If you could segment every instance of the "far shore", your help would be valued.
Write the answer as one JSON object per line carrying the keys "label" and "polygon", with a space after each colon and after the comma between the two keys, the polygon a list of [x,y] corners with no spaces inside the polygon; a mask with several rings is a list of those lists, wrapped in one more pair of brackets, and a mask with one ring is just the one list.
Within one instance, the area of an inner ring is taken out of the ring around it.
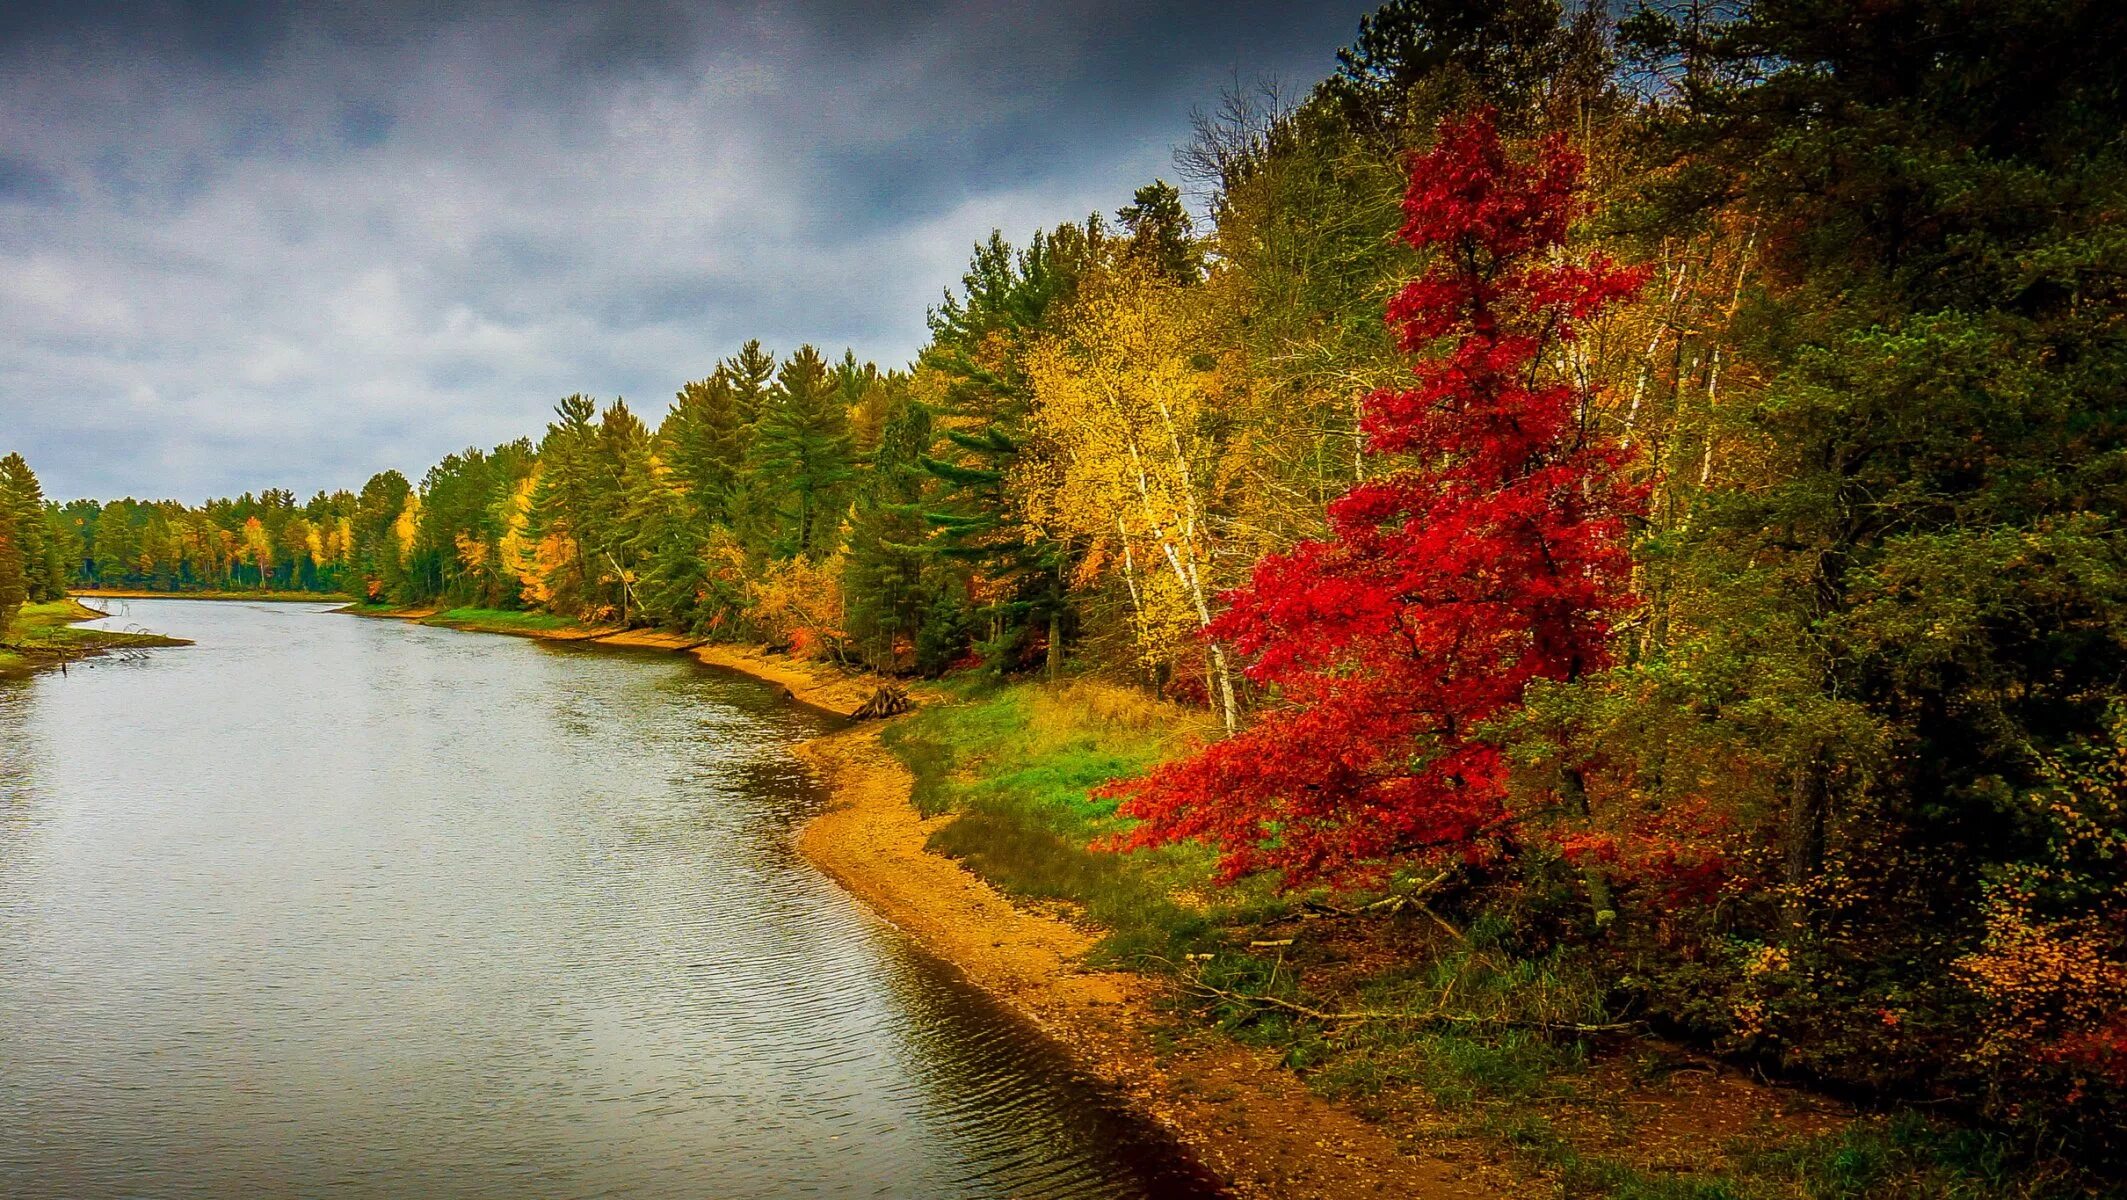
{"label": "far shore", "polygon": [[223,590],[172,591],[120,588],[84,588],[69,588],[69,594],[76,597],[127,599],[166,599],[187,600],[348,603],[355,598],[347,594],[334,592]]}

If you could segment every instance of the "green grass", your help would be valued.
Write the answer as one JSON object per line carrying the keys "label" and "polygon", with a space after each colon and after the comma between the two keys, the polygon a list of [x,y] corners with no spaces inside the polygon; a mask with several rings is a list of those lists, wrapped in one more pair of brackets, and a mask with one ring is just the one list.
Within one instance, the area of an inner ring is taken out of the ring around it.
{"label": "green grass", "polygon": [[1193,849],[1122,854],[1094,848],[1100,840],[1127,830],[1112,801],[1092,796],[1095,788],[1181,751],[1198,723],[1192,715],[1121,689],[1087,682],[1052,688],[1029,684],[1002,686],[965,683],[946,686],[946,698],[889,727],[883,738],[915,776],[914,802],[925,815],[955,814],[958,818],[932,835],[931,848],[958,859],[1007,893],[1026,900],[1068,903],[1107,933],[1095,956],[1106,964],[1178,959],[1222,924],[1237,919],[1258,897],[1243,891],[1212,905],[1185,902],[1181,897],[1208,893],[1209,856]]}
{"label": "green grass", "polygon": [[438,613],[425,619],[428,623],[478,630],[510,631],[515,630],[558,630],[572,627],[574,622],[563,616],[544,612],[468,607],[459,607]]}

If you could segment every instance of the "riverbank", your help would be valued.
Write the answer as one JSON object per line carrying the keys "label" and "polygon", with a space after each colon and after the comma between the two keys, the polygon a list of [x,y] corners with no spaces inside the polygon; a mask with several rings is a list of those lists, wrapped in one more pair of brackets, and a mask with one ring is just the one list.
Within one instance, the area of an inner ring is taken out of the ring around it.
{"label": "riverbank", "polygon": [[22,607],[0,640],[0,677],[18,676],[65,666],[79,660],[131,650],[191,645],[190,640],[145,632],[81,629],[79,624],[104,618],[107,614],[87,606],[72,597]]}
{"label": "riverbank", "polygon": [[147,589],[91,588],[71,588],[69,594],[80,597],[124,599],[158,599],[275,602],[346,603],[354,599],[349,594],[333,592],[246,590],[162,591]]}
{"label": "riverbank", "polygon": [[[1608,1200],[1855,1200],[1876,1196],[2035,1197],[2052,1194],[2001,1168],[2001,1146],[1927,1118],[1874,1116],[1644,1035],[1553,1032],[1583,1018],[1590,994],[1557,963],[1527,960],[1448,925],[1422,905],[1371,917],[1306,898],[1211,886],[1206,858],[1186,851],[1118,857],[1089,847],[1121,826],[1090,790],[1215,734],[1198,714],[1095,682],[1055,685],[960,682],[923,687],[916,715],[818,737],[797,751],[830,790],[831,805],[799,832],[799,851],[872,909],[1070,1050],[1077,1062],[1171,1132],[1243,1196],[1574,1197]],[[771,654],[658,631],[586,629],[552,617],[472,610],[372,611],[366,614],[531,637],[675,651],[782,686],[794,699],[847,716],[883,681]]]}
{"label": "riverbank", "polygon": [[1518,1195],[1513,1179],[1491,1164],[1406,1155],[1386,1131],[1310,1093],[1266,1051],[1212,1038],[1177,1039],[1162,1006],[1169,988],[1149,975],[1087,965],[1099,937],[1064,918],[1020,906],[953,859],[931,851],[930,841],[953,817],[923,817],[912,803],[914,776],[880,741],[881,726],[864,725],[807,742],[798,751],[830,788],[833,806],[805,826],[797,844],[804,855],[888,920],[1070,1049],[1082,1067],[1128,1096],[1142,1113],[1164,1125],[1242,1197],[1338,1198],[1383,1195],[1424,1199]]}
{"label": "riverbank", "polygon": [[478,608],[401,608],[385,605],[352,604],[341,610],[354,615],[401,620],[470,632],[494,633],[548,641],[593,643],[624,648],[653,649],[689,654],[706,665],[737,672],[781,687],[788,699],[838,716],[849,717],[889,681],[827,664],[804,661],[755,649],[664,630],[581,625],[551,614]]}

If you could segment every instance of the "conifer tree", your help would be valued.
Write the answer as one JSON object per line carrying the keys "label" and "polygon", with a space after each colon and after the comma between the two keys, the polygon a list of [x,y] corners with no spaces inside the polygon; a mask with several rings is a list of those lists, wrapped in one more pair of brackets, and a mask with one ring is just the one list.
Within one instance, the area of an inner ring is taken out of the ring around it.
{"label": "conifer tree", "polygon": [[862,653],[877,666],[891,670],[905,665],[904,656],[912,656],[925,612],[939,594],[950,594],[925,545],[933,527],[924,517],[922,501],[931,476],[922,465],[934,439],[930,412],[901,392],[890,409],[852,509],[843,588],[849,599],[848,631]]}
{"label": "conifer tree", "polygon": [[591,420],[597,409],[590,397],[577,393],[562,399],[555,409],[557,420],[550,423],[537,451],[542,467],[528,525],[528,536],[541,546],[551,606],[557,611],[576,616],[588,601],[587,587],[591,579],[587,525],[595,491],[594,462],[596,432]]}
{"label": "conifer tree", "polygon": [[741,428],[749,428],[755,424],[769,399],[777,369],[777,358],[773,353],[764,349],[758,339],[749,339],[737,352],[720,364],[719,369],[729,381],[733,390],[733,402]]}
{"label": "conifer tree", "polygon": [[854,447],[847,410],[842,405],[842,392],[818,349],[806,344],[788,358],[777,372],[775,386],[755,424],[749,474],[754,490],[766,507],[769,550],[782,557],[815,556],[833,552],[842,501],[854,472]]}
{"label": "conifer tree", "polygon": [[4,637],[27,598],[22,545],[17,532],[13,511],[9,506],[0,505],[0,637]]}
{"label": "conifer tree", "polygon": [[699,524],[728,524],[749,432],[740,410],[740,393],[729,371],[721,368],[707,378],[684,385],[659,429],[659,438],[672,470],[675,486],[683,490]]}
{"label": "conifer tree", "polygon": [[38,479],[21,454],[10,453],[0,459],[0,503],[8,506],[13,522],[26,592],[30,603],[43,603],[64,595],[66,579],[62,564],[46,525],[44,497]]}
{"label": "conifer tree", "polygon": [[980,611],[1000,667],[1011,668],[1036,630],[1045,634],[1048,672],[1053,677],[1060,668],[1071,612],[1067,581],[1074,555],[1069,545],[1039,534],[1018,510],[1007,483],[1025,445],[1032,395],[1024,369],[1025,355],[1050,318],[1074,294],[1080,274],[1107,248],[1108,236],[1096,217],[1035,236],[1025,250],[1015,253],[998,232],[978,245],[957,296],[949,292],[930,316],[932,340],[918,362],[943,380],[944,445],[923,463],[940,483],[926,517],[939,528],[932,550],[972,572],[988,596]]}
{"label": "conifer tree", "polygon": [[1199,282],[1203,275],[1203,256],[1195,241],[1193,223],[1176,188],[1161,179],[1136,190],[1132,203],[1116,213],[1127,240],[1125,254],[1172,283],[1187,285]]}

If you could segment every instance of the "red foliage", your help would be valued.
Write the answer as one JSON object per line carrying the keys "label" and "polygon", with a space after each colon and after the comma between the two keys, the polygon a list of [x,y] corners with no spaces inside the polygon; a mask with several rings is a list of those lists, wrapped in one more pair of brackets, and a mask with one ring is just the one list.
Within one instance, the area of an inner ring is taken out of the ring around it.
{"label": "red foliage", "polygon": [[1430,268],[1392,300],[1387,315],[1405,350],[1419,355],[1413,387],[1369,395],[1362,422],[1372,455],[1403,455],[1395,471],[1355,486],[1328,508],[1330,536],[1263,559],[1208,632],[1253,657],[1249,677],[1277,689],[1285,704],[1242,733],[1140,779],[1110,785],[1140,825],[1124,844],[1141,847],[1194,838],[1218,846],[1225,878],[1274,869],[1287,885],[1369,883],[1400,862],[1445,852],[1481,857],[1507,824],[1502,753],[1473,731],[1519,703],[1532,679],[1567,680],[1604,666],[1609,618],[1629,604],[1626,520],[1642,499],[1620,476],[1621,451],[1587,425],[1589,394],[1569,383],[1538,381],[1577,322],[1636,291],[1646,274],[1594,256],[1577,263],[1561,259],[1582,163],[1560,140],[1546,141],[1530,162],[1508,156],[1488,112],[1444,123],[1435,149],[1412,158],[1402,237],[1433,255]]}

